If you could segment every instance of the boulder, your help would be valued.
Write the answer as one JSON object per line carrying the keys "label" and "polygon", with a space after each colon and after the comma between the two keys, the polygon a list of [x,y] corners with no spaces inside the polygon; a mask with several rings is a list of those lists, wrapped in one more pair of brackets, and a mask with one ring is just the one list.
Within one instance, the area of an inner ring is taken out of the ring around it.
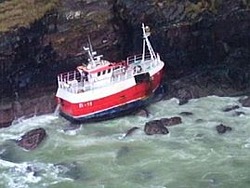
{"label": "boulder", "polygon": [[163,126],[171,126],[176,125],[182,123],[182,121],[181,117],[175,116],[174,117],[168,118],[161,118],[160,121]]}
{"label": "boulder", "polygon": [[18,146],[19,146],[27,150],[33,150],[38,147],[39,144],[43,141],[46,136],[46,132],[45,129],[41,128],[36,128],[38,129],[34,129],[24,134],[20,139],[16,141]]}
{"label": "boulder", "polygon": [[167,128],[163,125],[162,121],[158,120],[154,120],[147,122],[144,127],[144,131],[147,135],[160,134],[168,134],[169,132]]}
{"label": "boulder", "polygon": [[250,96],[247,96],[249,97],[239,99],[239,101],[242,105],[244,107],[250,107]]}
{"label": "boulder", "polygon": [[219,125],[218,126],[217,124],[216,129],[219,134],[223,134],[227,132],[227,131],[231,131],[233,129],[230,127],[226,126],[222,124]]}

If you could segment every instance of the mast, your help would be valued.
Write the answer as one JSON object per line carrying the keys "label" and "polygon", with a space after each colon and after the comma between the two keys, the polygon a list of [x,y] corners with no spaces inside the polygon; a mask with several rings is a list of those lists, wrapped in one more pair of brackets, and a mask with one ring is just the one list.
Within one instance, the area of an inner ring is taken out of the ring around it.
{"label": "mast", "polygon": [[89,64],[88,62],[88,67],[91,68],[96,67],[96,63],[95,56],[97,54],[95,50],[94,52],[93,49],[90,39],[89,35],[88,37],[88,47],[83,47],[84,50],[88,52],[89,59],[88,60]]}
{"label": "mast", "polygon": [[156,55],[148,38],[149,35],[150,37],[150,28],[148,26],[144,26],[144,23],[142,23],[143,37],[143,50],[142,59],[144,62],[145,56],[145,48],[146,44],[149,51],[151,58],[152,59],[156,59]]}

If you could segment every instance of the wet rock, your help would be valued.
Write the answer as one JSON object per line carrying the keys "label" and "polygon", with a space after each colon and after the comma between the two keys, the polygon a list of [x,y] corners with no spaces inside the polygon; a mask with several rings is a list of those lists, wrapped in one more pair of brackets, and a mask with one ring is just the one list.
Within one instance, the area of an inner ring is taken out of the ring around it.
{"label": "wet rock", "polygon": [[247,97],[239,99],[239,101],[242,105],[244,107],[250,107],[250,96]]}
{"label": "wet rock", "polygon": [[167,97],[168,88],[167,83],[162,83],[156,90],[154,93],[154,96],[152,101],[155,102],[161,101],[161,100],[165,99],[166,95]]}
{"label": "wet rock", "polygon": [[223,134],[227,132],[227,131],[231,131],[233,129],[231,127],[223,125],[224,124],[219,124],[221,125],[217,125],[216,128],[216,129],[219,134]]}
{"label": "wet rock", "polygon": [[27,150],[33,150],[38,147],[39,144],[43,141],[46,136],[46,132],[45,129],[41,128],[36,128],[38,129],[34,129],[24,134],[20,139],[16,141],[18,145],[19,146]]}
{"label": "wet rock", "polygon": [[177,97],[179,100],[179,105],[182,105],[187,103],[189,99],[195,98],[194,97],[194,96],[191,90],[183,88],[179,89],[178,89],[177,93]]}
{"label": "wet rock", "polygon": [[[52,113],[55,111],[56,105],[56,101],[54,97],[54,94],[50,91],[45,91],[40,88],[41,89],[36,89],[35,93],[32,92],[27,95],[27,99],[23,99],[23,98],[17,101],[14,101],[9,104],[4,105],[0,107],[0,128],[6,127],[11,125],[13,121],[18,119],[21,118],[28,118],[45,114]],[[41,96],[36,96],[38,95],[43,95]]]}
{"label": "wet rock", "polygon": [[146,108],[141,108],[143,109],[140,109],[133,114],[137,116],[148,117],[150,113],[149,112]]}
{"label": "wet rock", "polygon": [[181,112],[180,115],[185,116],[190,116],[194,114],[191,112]]}
{"label": "wet rock", "polygon": [[123,139],[127,137],[128,136],[129,136],[134,132],[140,128],[138,127],[134,127],[130,128],[129,130],[127,130],[125,134],[124,134],[120,137],[119,138],[119,139]]}
{"label": "wet rock", "polygon": [[160,121],[161,122],[163,126],[171,126],[176,125],[182,123],[182,121],[181,117],[175,116],[176,117],[166,118],[161,118]]}
{"label": "wet rock", "polygon": [[236,116],[246,115],[245,114],[245,112],[239,111],[235,111],[233,115]]}
{"label": "wet rock", "polygon": [[231,105],[233,106],[228,106],[223,109],[223,112],[227,112],[240,108],[238,105]]}
{"label": "wet rock", "polygon": [[179,103],[177,104],[182,105],[186,104],[190,101],[188,99],[179,99]]}
{"label": "wet rock", "polygon": [[144,127],[144,131],[147,135],[160,134],[168,134],[169,132],[168,130],[164,125],[161,120],[153,120],[148,122],[147,122]]}
{"label": "wet rock", "polygon": [[30,165],[26,167],[26,173],[30,173],[34,176],[36,177],[39,176],[39,171],[33,166]]}
{"label": "wet rock", "polygon": [[4,106],[4,104],[1,108],[0,106],[0,128],[2,128],[10,126],[12,122],[14,119],[14,112],[11,105]]}

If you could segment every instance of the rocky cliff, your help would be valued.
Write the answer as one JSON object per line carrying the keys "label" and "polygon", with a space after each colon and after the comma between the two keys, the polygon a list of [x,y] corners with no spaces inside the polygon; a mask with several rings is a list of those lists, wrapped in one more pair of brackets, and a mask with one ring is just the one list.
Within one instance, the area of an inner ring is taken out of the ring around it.
{"label": "rocky cliff", "polygon": [[[250,17],[249,2],[245,0],[157,0],[140,1],[136,0],[73,0],[47,1],[35,0],[27,1],[15,1],[15,5],[9,5],[11,1],[1,1],[0,6],[5,8],[0,10],[0,19],[9,18],[0,31],[0,66],[1,72],[0,91],[2,108],[0,122],[9,124],[14,118],[13,114],[17,114],[13,104],[19,101],[24,105],[31,97],[38,100],[37,103],[44,103],[39,99],[46,95],[53,96],[56,88],[56,77],[57,73],[70,69],[85,59],[85,55],[81,48],[87,43],[88,35],[91,38],[93,45],[97,51],[105,55],[106,59],[115,60],[123,58],[130,54],[140,52],[141,46],[141,23],[143,22],[151,27],[151,40],[156,51],[158,51],[166,64],[166,81],[169,87],[169,93],[168,98],[175,97],[187,99],[209,95],[213,94],[223,96],[239,95],[243,93],[247,94],[250,88],[249,39]],[[11,9],[18,10],[24,7],[21,3],[32,3],[29,20]],[[13,13],[5,16],[9,6]],[[30,111],[21,115],[31,115],[27,113],[35,110],[32,104]],[[41,110],[39,114],[46,113],[51,110]],[[43,90],[37,93],[36,90]]]}

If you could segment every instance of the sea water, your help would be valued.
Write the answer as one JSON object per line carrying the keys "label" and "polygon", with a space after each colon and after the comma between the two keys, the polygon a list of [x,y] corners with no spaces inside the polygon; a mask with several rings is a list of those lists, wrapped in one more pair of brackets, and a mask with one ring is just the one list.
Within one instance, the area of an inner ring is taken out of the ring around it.
{"label": "sea water", "polygon": [[[82,124],[77,130],[64,130],[71,123],[55,114],[45,115],[17,121],[10,127],[1,129],[0,136],[0,188],[7,188],[84,188],[193,188],[211,188],[215,187],[224,188],[244,188],[250,186],[250,108],[244,108],[239,103],[237,98],[231,98],[211,96],[203,98],[191,100],[187,104],[179,106],[177,99],[165,100],[152,104],[148,108],[150,117],[131,116],[95,123]],[[21,135],[30,130],[39,127],[45,128],[48,136],[39,147],[32,151],[26,151],[20,148],[11,140],[20,138]],[[182,119],[182,124],[169,127],[169,135],[146,135],[143,130],[146,121],[179,115]],[[232,131],[222,134],[218,134],[215,128],[219,123],[232,127]],[[131,135],[123,139],[120,139],[123,134],[134,126],[141,127]],[[226,106],[240,105],[238,109],[227,112],[222,111]],[[191,112],[194,114],[188,116],[180,115],[181,112]],[[235,111],[243,113],[238,116]]]}

